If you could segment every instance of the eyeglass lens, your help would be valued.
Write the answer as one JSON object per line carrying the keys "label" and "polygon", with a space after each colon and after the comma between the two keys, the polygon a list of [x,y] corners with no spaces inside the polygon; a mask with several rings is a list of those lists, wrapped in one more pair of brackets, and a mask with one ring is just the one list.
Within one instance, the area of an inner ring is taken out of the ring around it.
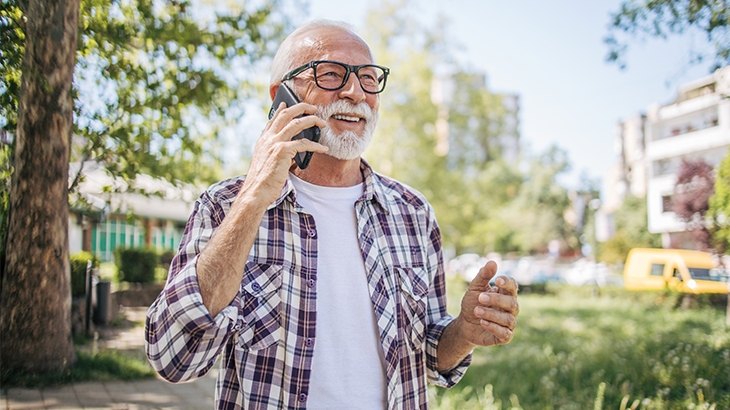
{"label": "eyeglass lens", "polygon": [[[316,82],[319,87],[326,89],[333,90],[341,88],[347,80],[348,71],[346,66],[340,64],[329,62],[323,62],[318,64],[314,68],[314,73]],[[359,68],[356,73],[362,87],[365,91],[374,93],[382,91],[381,89],[384,85],[385,72],[382,68],[372,65],[367,65]]]}

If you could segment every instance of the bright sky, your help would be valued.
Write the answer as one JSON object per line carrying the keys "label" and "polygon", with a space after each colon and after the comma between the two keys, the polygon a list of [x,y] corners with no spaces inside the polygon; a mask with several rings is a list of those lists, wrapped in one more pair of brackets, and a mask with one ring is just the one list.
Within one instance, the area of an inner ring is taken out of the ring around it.
{"label": "bright sky", "polygon": [[[621,0],[565,0],[555,1],[533,0],[506,1],[492,0],[416,0],[412,10],[428,22],[438,13],[448,16],[452,23],[448,32],[464,50],[457,54],[464,65],[476,71],[486,72],[490,91],[518,93],[521,99],[521,132],[523,144],[531,152],[540,152],[553,143],[567,150],[573,169],[563,182],[576,186],[581,172],[600,180],[614,161],[613,145],[618,122],[646,109],[652,102],[667,103],[672,100],[679,85],[708,74],[709,65],[687,67],[689,50],[705,47],[705,37],[698,33],[668,40],[637,40],[630,44],[625,69],[605,62],[607,48],[603,43],[609,21],[609,13],[618,10]],[[358,28],[364,24],[365,7],[371,2],[354,2],[338,0],[310,0],[310,14],[301,18],[325,18],[346,21]]]}

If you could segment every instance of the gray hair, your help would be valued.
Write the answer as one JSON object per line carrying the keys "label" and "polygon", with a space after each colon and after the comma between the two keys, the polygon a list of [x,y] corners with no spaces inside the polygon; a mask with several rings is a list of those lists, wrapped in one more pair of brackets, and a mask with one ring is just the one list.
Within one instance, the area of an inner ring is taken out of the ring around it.
{"label": "gray hair", "polygon": [[270,84],[279,83],[285,74],[295,68],[295,60],[296,54],[297,40],[307,33],[316,29],[323,28],[338,28],[356,37],[360,38],[354,31],[353,25],[345,22],[322,19],[315,19],[299,27],[286,37],[279,47],[272,63]]}

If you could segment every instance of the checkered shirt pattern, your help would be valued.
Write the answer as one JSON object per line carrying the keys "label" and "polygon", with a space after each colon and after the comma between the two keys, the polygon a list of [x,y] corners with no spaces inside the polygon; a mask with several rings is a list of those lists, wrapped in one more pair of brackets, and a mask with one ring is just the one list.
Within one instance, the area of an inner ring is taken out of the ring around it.
{"label": "checkered shirt pattern", "polygon": [[[317,229],[314,219],[299,205],[291,182],[287,181],[279,197],[267,210],[259,227],[259,232],[248,258],[238,294],[222,312],[213,318],[203,304],[196,276],[196,260],[231,207],[244,179],[239,177],[216,183],[200,196],[188,221],[177,254],[173,259],[165,288],[148,310],[145,332],[147,355],[154,369],[169,382],[182,382],[206,375],[222,352],[215,402],[216,409],[306,409],[313,351],[316,347],[317,257]],[[440,373],[436,370],[438,342],[444,329],[454,318],[447,314],[440,232],[432,209],[423,196],[411,188],[374,172],[364,160],[361,169],[365,180],[363,194],[355,203],[359,241],[385,361],[388,409],[428,409],[427,382],[449,388],[460,380],[471,361],[471,354],[451,371]]]}

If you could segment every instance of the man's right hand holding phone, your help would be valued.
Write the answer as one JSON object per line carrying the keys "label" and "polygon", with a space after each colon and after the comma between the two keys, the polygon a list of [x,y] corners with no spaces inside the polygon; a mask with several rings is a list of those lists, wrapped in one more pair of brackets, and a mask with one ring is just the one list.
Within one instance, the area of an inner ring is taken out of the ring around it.
{"label": "man's right hand holding phone", "polygon": [[290,169],[294,164],[295,153],[307,151],[326,153],[327,147],[306,139],[291,140],[293,136],[308,128],[326,126],[326,122],[315,115],[316,106],[300,103],[288,108],[282,102],[271,119],[267,124],[255,146],[248,173],[235,200],[206,246],[200,254],[196,263],[198,280],[203,301],[210,314],[214,317],[231,302],[239,288],[247,257],[254,242],[263,216],[267,209],[278,197],[285,183]]}
{"label": "man's right hand holding phone", "polygon": [[278,197],[293,163],[294,156],[299,152],[307,151],[321,153],[327,153],[328,147],[306,139],[291,140],[295,136],[304,130],[314,126],[323,128],[327,125],[325,121],[314,115],[318,107],[305,103],[299,103],[287,108],[285,103],[281,103],[272,118],[266,125],[260,138],[256,143],[247,176],[239,196],[254,193],[258,200],[266,201],[267,205],[273,203]]}

